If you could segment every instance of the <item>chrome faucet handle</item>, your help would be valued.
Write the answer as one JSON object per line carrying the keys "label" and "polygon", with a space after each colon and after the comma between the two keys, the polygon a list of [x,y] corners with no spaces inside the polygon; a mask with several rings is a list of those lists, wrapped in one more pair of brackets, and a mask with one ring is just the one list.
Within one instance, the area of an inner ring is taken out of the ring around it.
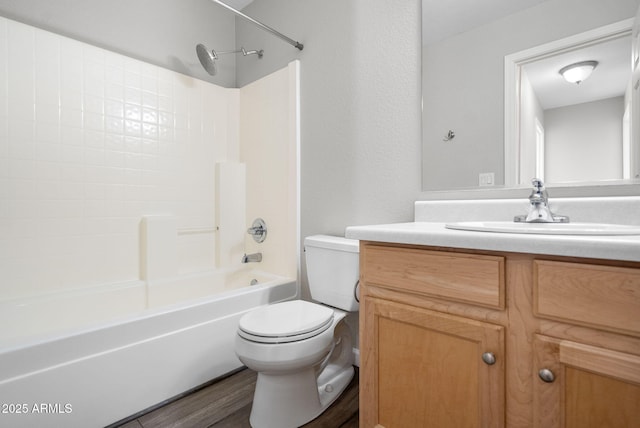
{"label": "chrome faucet handle", "polygon": [[542,180],[538,178],[533,178],[532,181],[533,189],[529,199],[532,204],[537,203],[547,203],[548,198],[548,194],[545,188]]}
{"label": "chrome faucet handle", "polygon": [[266,239],[267,233],[267,229],[266,224],[262,218],[258,218],[253,222],[252,227],[247,229],[247,233],[253,236],[253,238],[256,242],[261,243]]}

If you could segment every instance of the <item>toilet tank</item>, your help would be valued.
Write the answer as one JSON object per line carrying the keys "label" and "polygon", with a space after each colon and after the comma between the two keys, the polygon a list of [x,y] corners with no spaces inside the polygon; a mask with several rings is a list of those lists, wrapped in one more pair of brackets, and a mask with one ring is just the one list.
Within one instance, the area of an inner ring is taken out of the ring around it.
{"label": "toilet tank", "polygon": [[313,300],[347,311],[353,312],[359,310],[359,305],[355,297],[355,290],[359,277],[359,241],[340,237],[324,235],[313,235],[305,238],[304,243],[307,274],[311,296]]}

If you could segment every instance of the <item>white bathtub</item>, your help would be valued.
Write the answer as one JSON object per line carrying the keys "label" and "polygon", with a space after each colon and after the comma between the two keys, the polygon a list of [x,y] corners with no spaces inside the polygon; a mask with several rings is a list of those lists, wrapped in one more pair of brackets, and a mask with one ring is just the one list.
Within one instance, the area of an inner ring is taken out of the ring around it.
{"label": "white bathtub", "polygon": [[[233,345],[238,319],[243,313],[257,306],[295,298],[298,294],[295,279],[279,277],[255,270],[246,265],[236,269],[214,271],[145,284],[141,281],[98,287],[91,292],[68,292],[17,301],[0,303],[0,427],[103,427],[240,367]],[[252,279],[258,279],[258,284],[250,286]]]}

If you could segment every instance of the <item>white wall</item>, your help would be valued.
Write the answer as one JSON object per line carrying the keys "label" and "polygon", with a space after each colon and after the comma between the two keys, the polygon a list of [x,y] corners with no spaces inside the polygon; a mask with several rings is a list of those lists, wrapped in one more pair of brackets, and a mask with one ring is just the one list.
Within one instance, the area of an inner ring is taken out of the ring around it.
{"label": "white wall", "polygon": [[413,219],[413,203],[420,193],[420,0],[405,1],[359,0],[260,0],[253,3],[243,11],[304,44],[304,50],[300,51],[274,37],[253,28],[245,30],[245,23],[237,22],[238,44],[266,49],[264,58],[250,63],[238,62],[238,84],[243,84],[272,70],[280,62],[295,58],[300,58],[301,76],[301,237],[321,233],[342,235],[347,225],[408,221]]}
{"label": "white wall", "polygon": [[[606,180],[622,179],[622,120],[624,112],[624,96],[570,106],[545,110],[545,173],[547,182],[588,181],[589,179]],[[578,157],[581,162],[575,162]]]}

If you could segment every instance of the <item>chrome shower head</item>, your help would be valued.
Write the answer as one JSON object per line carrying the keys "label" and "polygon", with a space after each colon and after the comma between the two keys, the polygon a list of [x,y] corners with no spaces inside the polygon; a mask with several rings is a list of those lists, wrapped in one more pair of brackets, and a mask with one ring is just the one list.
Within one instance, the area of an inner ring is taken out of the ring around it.
{"label": "chrome shower head", "polygon": [[209,75],[214,76],[217,74],[217,68],[215,62],[218,57],[214,50],[209,51],[203,44],[197,44],[196,49],[197,55],[200,62]]}
{"label": "chrome shower head", "polygon": [[217,70],[216,61],[219,55],[226,54],[232,54],[241,53],[245,56],[252,55],[257,55],[259,59],[263,57],[264,50],[255,50],[247,51],[242,46],[240,50],[230,51],[223,51],[217,52],[214,50],[210,50],[202,44],[198,44],[196,47],[197,56],[204,69],[212,76],[217,75]]}

